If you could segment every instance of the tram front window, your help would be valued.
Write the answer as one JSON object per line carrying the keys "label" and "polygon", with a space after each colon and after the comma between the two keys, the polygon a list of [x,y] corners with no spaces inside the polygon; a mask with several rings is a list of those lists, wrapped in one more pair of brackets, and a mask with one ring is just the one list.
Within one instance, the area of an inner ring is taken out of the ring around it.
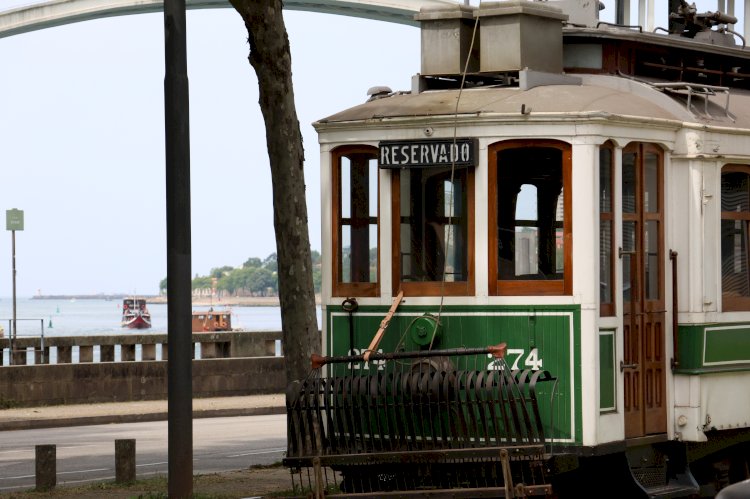
{"label": "tram front window", "polygon": [[451,282],[467,280],[467,268],[466,235],[467,231],[466,202],[466,169],[456,169],[451,183],[451,168],[419,168],[400,173],[401,212],[400,235],[402,252],[401,271],[401,280],[405,282],[414,281],[442,281]]}
{"label": "tram front window", "polygon": [[378,169],[376,148],[366,146],[347,146],[334,150],[332,178],[334,187],[333,196],[334,258],[333,293],[339,296],[378,296]]}
{"label": "tram front window", "polygon": [[473,250],[473,169],[469,167],[441,167],[432,166],[393,170],[394,254],[399,256],[394,261],[394,293],[400,288],[408,296],[471,295],[474,291],[470,256]]}
{"label": "tram front window", "polygon": [[565,219],[569,208],[569,189],[570,153],[569,145],[552,141],[512,141],[493,145],[490,149],[490,206],[495,206],[490,215],[490,237],[496,241],[496,249],[490,260],[491,274],[490,291],[494,294],[564,294],[569,292],[570,280],[566,262],[570,262],[570,221]]}

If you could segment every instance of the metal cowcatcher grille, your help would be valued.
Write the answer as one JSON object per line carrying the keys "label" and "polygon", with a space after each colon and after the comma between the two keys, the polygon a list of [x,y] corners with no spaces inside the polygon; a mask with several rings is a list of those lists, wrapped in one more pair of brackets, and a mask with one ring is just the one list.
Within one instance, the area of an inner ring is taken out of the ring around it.
{"label": "metal cowcatcher grille", "polygon": [[[552,493],[544,477],[545,431],[537,398],[537,384],[556,381],[547,371],[511,370],[505,361],[505,344],[492,347],[371,354],[365,370],[363,356],[327,357],[313,356],[313,370],[306,379],[290,384],[287,390],[288,449],[285,465],[301,473],[306,469],[310,488],[321,491],[322,466],[341,474],[330,486],[342,493],[365,494],[416,490],[438,496],[442,490],[454,497],[522,497]],[[487,356],[494,358],[488,367]]]}

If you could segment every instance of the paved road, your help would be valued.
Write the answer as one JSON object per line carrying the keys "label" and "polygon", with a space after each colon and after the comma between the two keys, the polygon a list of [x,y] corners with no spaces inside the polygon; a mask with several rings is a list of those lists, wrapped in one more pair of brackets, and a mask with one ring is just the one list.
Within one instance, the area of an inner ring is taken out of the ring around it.
{"label": "paved road", "polygon": [[[136,473],[138,478],[167,473],[167,421],[148,422],[0,432],[0,492],[33,488],[35,484],[35,444],[53,444],[57,445],[57,484],[114,480],[114,439],[136,438]],[[286,417],[282,415],[197,419],[193,421],[193,453],[195,473],[207,473],[241,469],[258,464],[269,464],[279,461],[286,448]]]}

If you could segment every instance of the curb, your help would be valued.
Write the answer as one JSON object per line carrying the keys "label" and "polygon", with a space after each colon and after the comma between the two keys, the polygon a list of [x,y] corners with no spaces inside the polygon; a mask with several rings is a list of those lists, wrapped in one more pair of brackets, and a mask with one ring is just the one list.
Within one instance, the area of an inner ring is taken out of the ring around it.
{"label": "curb", "polygon": [[[163,421],[168,420],[168,413],[164,411],[151,413],[133,414],[116,414],[97,416],[87,416],[67,418],[49,419],[0,421],[0,432],[63,427],[112,424]],[[206,418],[247,416],[285,414],[286,407],[280,406],[276,407],[240,408],[193,410],[193,419]]]}

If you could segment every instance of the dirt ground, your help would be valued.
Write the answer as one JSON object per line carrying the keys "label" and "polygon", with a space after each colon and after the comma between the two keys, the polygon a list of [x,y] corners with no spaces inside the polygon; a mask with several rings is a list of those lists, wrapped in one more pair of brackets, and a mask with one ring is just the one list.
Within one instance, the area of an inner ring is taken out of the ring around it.
{"label": "dirt ground", "polygon": [[[280,466],[273,466],[213,474],[196,475],[193,489],[195,498],[216,499],[234,499],[256,497],[276,497],[292,495],[292,483],[289,470]],[[167,498],[167,480],[163,477],[137,482],[131,485],[117,485],[111,482],[74,487],[62,485],[51,491],[45,492],[26,491],[22,492],[0,493],[0,498],[5,499],[60,498],[93,499],[125,499],[129,498],[148,499]]]}

